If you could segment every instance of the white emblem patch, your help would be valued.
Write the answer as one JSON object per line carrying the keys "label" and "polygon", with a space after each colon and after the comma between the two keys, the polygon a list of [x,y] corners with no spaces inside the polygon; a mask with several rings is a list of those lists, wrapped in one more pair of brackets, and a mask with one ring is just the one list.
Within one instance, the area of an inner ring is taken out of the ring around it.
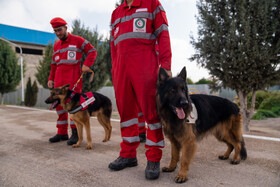
{"label": "white emblem patch", "polygon": [[134,19],[133,28],[133,32],[146,32],[146,27],[147,19],[145,18],[136,18]]}
{"label": "white emblem patch", "polygon": [[55,61],[58,61],[60,57],[58,55],[56,56],[55,57]]}
{"label": "white emblem patch", "polygon": [[77,46],[75,45],[69,45],[69,48],[77,48]]}
{"label": "white emblem patch", "polygon": [[140,8],[142,9],[137,9],[136,12],[147,12],[149,10],[146,8]]}
{"label": "white emblem patch", "polygon": [[67,59],[70,60],[76,60],[76,52],[74,51],[68,51]]}

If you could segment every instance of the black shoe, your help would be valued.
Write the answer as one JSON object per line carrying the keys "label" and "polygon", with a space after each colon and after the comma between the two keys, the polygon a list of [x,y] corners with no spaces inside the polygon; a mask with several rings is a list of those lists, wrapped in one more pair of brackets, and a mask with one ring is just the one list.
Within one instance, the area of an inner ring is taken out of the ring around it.
{"label": "black shoe", "polygon": [[141,143],[146,142],[146,134],[144,133],[140,133],[139,135],[140,141]]}
{"label": "black shoe", "polygon": [[77,143],[78,139],[77,128],[72,128],[72,134],[70,138],[67,142],[68,145],[72,145]]}
{"label": "black shoe", "polygon": [[109,164],[109,168],[112,170],[118,171],[123,169],[127,167],[133,167],[138,165],[137,160],[137,158],[128,158],[118,157],[117,159]]}
{"label": "black shoe", "polygon": [[56,142],[68,140],[68,134],[63,135],[57,134],[56,135],[48,140],[52,143],[54,143]]}
{"label": "black shoe", "polygon": [[145,170],[145,175],[147,179],[157,179],[159,177],[160,173],[160,162],[154,162],[148,161],[147,164],[147,166]]}

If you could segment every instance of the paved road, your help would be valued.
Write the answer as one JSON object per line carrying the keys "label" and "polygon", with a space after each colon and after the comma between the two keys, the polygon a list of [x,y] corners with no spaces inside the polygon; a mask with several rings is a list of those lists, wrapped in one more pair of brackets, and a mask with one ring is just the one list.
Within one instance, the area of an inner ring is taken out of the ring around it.
{"label": "paved road", "polygon": [[[48,143],[48,138],[54,135],[56,130],[55,125],[56,113],[45,110],[29,110],[22,108],[16,108],[9,106],[0,106],[0,122],[1,126],[0,135],[0,186],[23,186],[27,187],[32,186],[80,186],[175,186],[180,185],[172,182],[178,171],[178,167],[174,173],[161,173],[160,178],[154,181],[146,180],[144,174],[146,163],[144,143],[138,149],[138,166],[117,172],[109,171],[108,166],[109,162],[113,161],[117,156],[120,148],[119,144],[121,140],[119,126],[119,122],[112,122],[113,129],[111,140],[105,143],[102,142],[104,134],[103,128],[99,125],[96,119],[91,119],[91,128],[93,140],[93,150],[85,150],[85,140],[81,147],[75,149],[63,142],[52,144]],[[216,141],[213,137],[209,136],[198,144],[198,149],[193,163],[190,168],[189,179],[186,183],[179,186],[199,186],[204,187],[211,186],[245,186],[280,187],[280,142],[247,138],[245,140],[248,153],[248,159],[235,166],[229,164],[229,160],[225,161],[218,160],[218,155],[224,152],[226,148],[224,144]],[[252,134],[280,138],[280,118],[260,122],[256,121],[252,122]],[[161,163],[161,167],[168,164],[170,157],[170,143],[166,139],[166,146],[163,152],[163,157]]]}

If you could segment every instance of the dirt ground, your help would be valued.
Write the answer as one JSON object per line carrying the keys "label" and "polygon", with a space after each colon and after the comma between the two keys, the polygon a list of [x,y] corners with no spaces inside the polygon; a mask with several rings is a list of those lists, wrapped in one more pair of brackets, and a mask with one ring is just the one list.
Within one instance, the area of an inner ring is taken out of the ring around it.
{"label": "dirt ground", "polygon": [[[21,186],[27,187],[32,186],[68,186],[77,186],[81,187],[86,186],[175,186],[197,186],[201,187],[224,186],[245,186],[280,187],[280,142],[276,141],[245,138],[246,146],[249,158],[238,165],[230,165],[230,160],[220,161],[217,156],[226,150],[226,145],[218,142],[214,138],[210,136],[198,143],[198,149],[188,175],[189,180],[182,185],[176,184],[173,180],[179,171],[178,167],[173,173],[161,173],[159,179],[154,181],[146,180],[144,172],[146,165],[145,149],[143,142],[138,149],[138,166],[116,172],[108,170],[108,164],[118,157],[120,149],[119,145],[121,141],[119,123],[117,120],[112,121],[113,130],[111,140],[105,143],[102,142],[104,135],[104,131],[95,118],[91,118],[91,131],[93,139],[93,150],[85,150],[86,143],[85,140],[80,148],[74,148],[67,146],[65,141],[52,144],[47,140],[56,133],[55,121],[57,117],[55,112],[51,112],[47,110],[28,109],[11,106],[0,106],[0,121],[1,127],[0,134],[0,186],[8,187]],[[280,118],[260,121],[251,121],[251,135],[264,136],[269,137],[280,138]],[[170,157],[170,142],[166,139],[161,162],[161,167],[165,166],[169,163]],[[117,113],[114,113],[113,118],[118,118]]]}

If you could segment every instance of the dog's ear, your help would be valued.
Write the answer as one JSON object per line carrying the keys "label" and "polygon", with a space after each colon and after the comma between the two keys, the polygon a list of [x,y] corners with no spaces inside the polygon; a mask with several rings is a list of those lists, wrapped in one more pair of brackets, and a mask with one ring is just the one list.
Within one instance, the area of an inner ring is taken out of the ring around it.
{"label": "dog's ear", "polygon": [[187,74],[186,69],[184,66],[181,71],[178,75],[177,77],[182,78],[185,82],[186,80]]}
{"label": "dog's ear", "polygon": [[159,83],[162,83],[166,81],[167,79],[168,81],[169,76],[165,70],[165,69],[160,67],[159,71],[158,78]]}

